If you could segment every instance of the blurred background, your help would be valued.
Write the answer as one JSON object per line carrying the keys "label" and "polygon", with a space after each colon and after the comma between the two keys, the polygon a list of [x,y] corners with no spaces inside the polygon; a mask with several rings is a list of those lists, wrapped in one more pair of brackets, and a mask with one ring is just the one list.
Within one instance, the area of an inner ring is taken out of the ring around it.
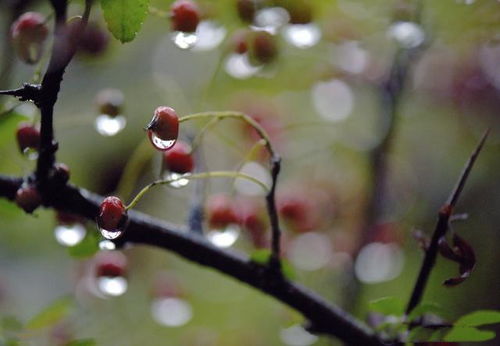
{"label": "blurred background", "polygon": [[[181,117],[194,112],[240,110],[255,118],[269,133],[283,160],[277,196],[284,230],[283,253],[295,273],[295,279],[366,321],[369,301],[390,295],[408,301],[423,255],[413,235],[416,230],[431,235],[439,208],[448,196],[462,168],[485,128],[493,127],[490,136],[455,211],[469,215],[466,220],[454,222],[452,227],[476,250],[477,264],[470,278],[456,287],[444,287],[441,282],[458,274],[457,264],[439,257],[423,300],[440,304],[446,312],[442,317],[450,321],[476,309],[500,309],[500,277],[498,273],[500,234],[499,124],[500,88],[500,2],[495,0],[448,0],[420,2],[388,0],[261,1],[248,13],[241,1],[197,1],[203,18],[194,34],[173,33],[167,14],[172,1],[156,1],[134,42],[121,44],[108,33],[98,5],[93,8],[88,39],[68,68],[55,111],[55,130],[59,145],[57,159],[70,167],[72,183],[103,195],[117,194],[128,202],[147,183],[167,174],[160,153],[149,145],[144,129],[158,105],[172,106]],[[99,345],[331,345],[339,342],[306,333],[301,316],[272,299],[210,269],[197,266],[169,253],[140,245],[112,252],[92,222],[57,218],[54,210],[38,209],[32,217],[6,200],[0,200],[0,336],[21,340],[20,345],[66,345],[69,340],[93,339]],[[193,197],[201,192],[210,218],[210,203],[223,193],[241,216],[239,225],[217,230],[205,223],[207,242],[251,254],[267,245],[269,235],[262,188],[240,179],[214,179],[201,182],[157,187],[146,195],[135,209],[178,224],[185,224]],[[269,184],[267,157],[255,144],[258,139],[252,129],[235,120],[225,120],[207,128],[195,153],[195,170],[240,170]],[[0,117],[0,173],[14,175],[28,174],[34,167],[33,155],[21,155],[14,137],[20,121],[37,122],[39,115],[34,107],[2,97],[0,104],[3,110],[16,108]],[[2,88],[15,87],[35,78],[48,61],[49,43],[39,64],[25,65],[14,56],[9,36],[14,0],[0,3]],[[400,49],[421,49],[409,66],[410,71],[393,120],[388,118],[381,88]],[[383,155],[387,160],[384,195],[373,197],[374,172],[373,155],[389,135],[391,140]],[[102,115],[95,100],[100,91],[110,88],[121,91],[124,100],[118,116]],[[190,143],[208,123],[204,119],[181,124],[180,138]],[[51,11],[46,1],[32,1],[23,9],[41,12],[52,26]],[[71,15],[82,13],[82,2],[70,1]],[[369,215],[374,202],[378,215]],[[109,274],[110,263],[119,271]],[[484,344],[498,345],[499,338]]]}

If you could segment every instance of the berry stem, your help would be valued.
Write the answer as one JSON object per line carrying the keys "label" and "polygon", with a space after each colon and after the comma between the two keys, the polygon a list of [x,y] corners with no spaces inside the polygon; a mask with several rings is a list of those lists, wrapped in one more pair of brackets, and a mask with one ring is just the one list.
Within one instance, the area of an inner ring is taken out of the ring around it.
{"label": "berry stem", "polygon": [[153,187],[158,185],[162,185],[169,184],[176,181],[183,179],[187,179],[192,180],[196,179],[219,178],[240,178],[245,179],[254,183],[262,187],[265,191],[269,191],[269,187],[265,184],[259,180],[249,175],[242,173],[230,171],[215,171],[211,172],[205,172],[188,175],[169,179],[157,180],[145,186],[134,198],[126,207],[125,210],[128,210],[134,207],[147,192]]}

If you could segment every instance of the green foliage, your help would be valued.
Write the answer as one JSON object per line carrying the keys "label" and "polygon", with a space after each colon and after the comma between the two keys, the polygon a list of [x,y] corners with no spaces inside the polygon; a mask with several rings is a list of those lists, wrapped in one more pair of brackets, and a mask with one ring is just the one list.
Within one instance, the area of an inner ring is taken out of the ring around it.
{"label": "green foliage", "polygon": [[496,334],[492,331],[485,331],[472,327],[458,326],[454,326],[451,330],[444,338],[443,341],[452,342],[473,342],[486,341],[494,338]]}
{"label": "green foliage", "polygon": [[68,248],[68,252],[70,256],[81,259],[89,257],[95,254],[99,249],[98,243],[99,241],[98,236],[95,232],[89,231],[86,235],[82,241],[76,245]]}
{"label": "green foliage", "polygon": [[[267,249],[258,249],[252,253],[250,257],[251,261],[264,265],[268,263],[271,256],[271,251]],[[282,259],[281,262],[283,275],[287,278],[291,280],[293,280],[296,276],[295,270],[294,269],[291,264],[287,261]]]}
{"label": "green foliage", "polygon": [[424,314],[431,313],[441,316],[445,313],[444,309],[439,305],[435,303],[429,302],[423,302],[413,309],[407,318],[410,321],[412,321],[419,317],[423,316]]}
{"label": "green foliage", "polygon": [[113,35],[117,39],[124,43],[132,41],[136,36],[140,29],[147,15],[148,11],[149,0],[101,0],[101,7],[109,30]]}
{"label": "green foliage", "polygon": [[480,310],[473,312],[463,316],[454,323],[457,325],[461,325],[473,327],[485,325],[492,324],[500,323],[500,311],[490,310]]}
{"label": "green foliage", "polygon": [[48,327],[53,325],[68,316],[71,311],[73,305],[73,301],[69,297],[65,297],[56,300],[49,305],[27,322],[26,327],[28,329],[38,329]]}
{"label": "green foliage", "polygon": [[369,309],[375,312],[381,313],[385,315],[394,315],[399,316],[403,314],[404,310],[404,306],[403,302],[399,299],[395,297],[384,297],[379,299],[374,300],[369,303]]}

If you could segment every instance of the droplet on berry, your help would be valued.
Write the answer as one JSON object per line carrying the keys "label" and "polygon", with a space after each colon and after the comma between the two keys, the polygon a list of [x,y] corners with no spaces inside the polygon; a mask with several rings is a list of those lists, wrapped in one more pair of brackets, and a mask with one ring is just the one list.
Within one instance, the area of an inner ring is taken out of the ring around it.
{"label": "droplet on berry", "polygon": [[251,59],[255,60],[256,64],[267,64],[273,61],[277,57],[278,51],[275,39],[273,35],[266,31],[254,31],[251,38],[250,49],[251,54],[250,55]]}
{"label": "droplet on berry", "polygon": [[116,89],[105,89],[100,91],[96,97],[96,104],[98,108],[99,114],[95,122],[95,126],[98,133],[104,136],[114,136],[125,128],[126,124],[126,118],[121,114],[123,110],[124,96],[120,90]]}
{"label": "droplet on berry", "polygon": [[38,128],[28,123],[21,123],[18,128],[16,134],[19,149],[24,155],[30,159],[36,159],[38,156],[38,150],[40,142],[40,132]]}
{"label": "droplet on berry", "polygon": [[126,225],[128,219],[126,211],[124,206],[121,200],[117,197],[113,196],[109,196],[104,199],[100,206],[99,213],[97,220],[97,224],[101,233],[104,238],[109,239],[115,239],[121,235]]}
{"label": "droplet on berry", "polygon": [[95,273],[97,280],[97,286],[98,290],[107,296],[118,296],[123,294],[127,291],[128,283],[126,277],[126,273],[127,263],[126,258],[122,253],[116,252],[104,251],[99,253],[96,259]]}
{"label": "droplet on berry", "polygon": [[190,175],[194,167],[194,161],[191,153],[191,149],[189,145],[182,141],[177,141],[173,147],[169,150],[164,152],[163,159],[164,165],[167,170],[163,177],[166,179],[172,179],[173,181],[169,184],[171,187],[178,188],[185,186],[189,183],[189,179],[185,178],[185,177]]}
{"label": "droplet on berry", "polygon": [[224,248],[232,246],[238,238],[240,234],[239,219],[233,201],[226,195],[221,194],[219,195],[215,195],[210,198],[207,204],[206,213],[210,231],[207,235],[207,237],[215,246]]}
{"label": "droplet on berry", "polygon": [[41,197],[38,191],[34,185],[24,184],[16,192],[15,200],[16,204],[26,212],[31,213],[37,208],[41,205],[42,201]]}
{"label": "droplet on berry", "polygon": [[11,36],[15,50],[21,60],[28,64],[36,64],[40,59],[43,52],[43,44],[48,35],[48,29],[45,23],[45,18],[40,13],[34,12],[27,12],[20,16],[11,26]]}
{"label": "droplet on berry", "polygon": [[151,142],[156,149],[163,151],[170,149],[175,143],[177,139],[179,130],[179,122],[177,114],[171,107],[161,106],[155,109],[153,118],[146,128],[148,132],[148,136]]}

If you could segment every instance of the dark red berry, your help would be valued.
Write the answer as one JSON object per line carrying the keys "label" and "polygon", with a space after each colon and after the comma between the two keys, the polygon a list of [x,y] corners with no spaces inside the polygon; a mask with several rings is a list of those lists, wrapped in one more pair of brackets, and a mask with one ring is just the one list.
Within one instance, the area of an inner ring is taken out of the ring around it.
{"label": "dark red berry", "polygon": [[193,1],[189,0],[178,0],[172,4],[171,9],[171,22],[173,31],[190,32],[194,32],[199,24],[200,18],[200,11],[197,4]]}
{"label": "dark red berry", "polygon": [[[177,139],[179,130],[179,120],[176,111],[170,107],[165,106],[161,106],[155,109],[153,118],[146,128],[148,131],[148,137],[155,148],[159,150],[169,150],[174,144]],[[169,143],[161,143],[161,141],[167,142]]]}
{"label": "dark red berry", "polygon": [[103,229],[109,232],[117,232],[121,231],[127,219],[127,216],[125,208],[121,200],[117,197],[113,196],[109,196],[104,199],[100,206],[99,214],[97,220],[98,226]]}
{"label": "dark red berry", "polygon": [[241,20],[248,23],[252,23],[254,19],[256,11],[257,11],[257,1],[255,0],[237,0],[236,6],[237,10],[237,12]]}
{"label": "dark red berry", "polygon": [[230,40],[230,43],[233,51],[238,54],[243,54],[247,52],[248,50],[248,43],[249,31],[244,29],[241,29],[234,32]]}
{"label": "dark red berry", "polygon": [[318,221],[317,218],[317,210],[315,210],[315,204],[308,198],[306,196],[305,192],[301,191],[295,191],[278,197],[278,213],[284,218],[287,223],[294,231],[301,232],[309,231],[317,226]]}
{"label": "dark red berry", "polygon": [[235,206],[232,200],[228,196],[220,194],[222,195],[215,195],[210,198],[207,204],[207,208],[206,213],[208,221],[209,227],[215,229],[224,229],[231,224],[235,224],[239,223],[239,219],[235,209]]}
{"label": "dark red berry", "polygon": [[83,220],[80,216],[70,213],[57,210],[56,213],[56,219],[58,223],[58,224],[65,225],[72,225],[78,223],[82,223]]}
{"label": "dark red berry", "polygon": [[252,34],[251,44],[250,49],[251,47],[252,56],[256,61],[258,63],[262,64],[266,64],[271,62],[277,57],[278,51],[274,36],[268,32],[264,31],[257,31]]}
{"label": "dark red berry", "polygon": [[28,149],[38,149],[40,141],[40,133],[38,129],[34,126],[28,123],[21,123],[17,129],[16,136],[19,148],[21,152],[24,152]]}
{"label": "dark red berry", "polygon": [[16,204],[26,212],[31,213],[37,208],[41,205],[42,201],[41,197],[38,191],[35,186],[29,185],[23,185],[18,189],[16,193],[15,200]]}
{"label": "dark red berry", "polygon": [[170,149],[164,153],[164,162],[166,167],[172,172],[182,174],[189,173],[193,171],[194,166],[194,162],[189,145],[182,141],[177,141],[175,145]]}
{"label": "dark red berry", "polygon": [[95,269],[97,277],[122,277],[126,275],[127,261],[126,257],[120,252],[115,252],[105,251],[100,253],[95,257],[96,265]]}
{"label": "dark red berry", "polygon": [[43,48],[43,43],[48,35],[48,29],[44,22],[46,21],[41,14],[36,12],[27,12],[20,16],[11,26],[11,37],[16,51],[21,60],[29,64],[34,64],[40,60]]}
{"label": "dark red berry", "polygon": [[308,1],[304,0],[296,0],[287,2],[286,8],[289,14],[290,18],[290,24],[309,24],[312,20],[312,6]]}
{"label": "dark red berry", "polygon": [[86,27],[82,34],[78,43],[79,52],[92,56],[97,56],[103,54],[106,50],[108,46],[109,41],[109,37],[108,32],[104,30],[96,23],[89,23]]}
{"label": "dark red berry", "polygon": [[104,89],[99,92],[96,97],[96,103],[98,107],[100,114],[104,114],[108,115],[112,117],[116,116],[122,113],[122,111],[124,100],[124,95],[119,89]]}
{"label": "dark red berry", "polygon": [[262,248],[266,247],[268,243],[268,239],[266,236],[266,231],[267,225],[264,211],[261,205],[258,204],[251,200],[246,199],[238,201],[237,206],[238,216],[240,225],[246,230],[253,244],[257,248]]}

